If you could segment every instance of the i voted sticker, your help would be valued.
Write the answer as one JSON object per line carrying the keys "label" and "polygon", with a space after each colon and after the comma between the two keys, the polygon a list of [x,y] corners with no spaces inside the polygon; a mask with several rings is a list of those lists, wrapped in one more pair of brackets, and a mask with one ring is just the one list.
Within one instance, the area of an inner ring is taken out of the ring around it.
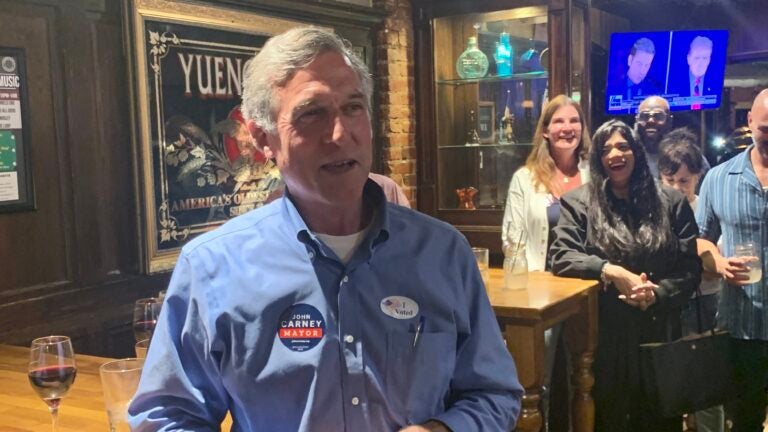
{"label": "i voted sticker", "polygon": [[400,296],[390,296],[383,299],[380,304],[381,310],[387,315],[396,319],[411,319],[417,316],[419,309],[418,303],[408,297]]}
{"label": "i voted sticker", "polygon": [[300,352],[306,351],[317,346],[324,336],[325,330],[325,321],[321,313],[314,307],[307,304],[299,303],[291,306],[282,313],[280,317],[278,335],[282,343],[289,349],[293,351]]}

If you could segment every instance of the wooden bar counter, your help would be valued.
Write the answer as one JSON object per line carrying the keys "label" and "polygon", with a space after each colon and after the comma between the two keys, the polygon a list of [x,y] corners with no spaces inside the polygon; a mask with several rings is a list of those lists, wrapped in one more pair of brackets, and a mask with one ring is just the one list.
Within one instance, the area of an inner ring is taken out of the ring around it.
{"label": "wooden bar counter", "polygon": [[572,428],[574,432],[592,432],[594,428],[594,402],[590,393],[594,383],[591,367],[597,342],[597,303],[598,283],[594,281],[556,277],[546,272],[530,272],[526,289],[506,291],[503,287],[503,270],[491,269],[487,288],[490,300],[502,330],[507,345],[516,363],[519,378],[526,391],[517,428],[520,432],[536,432],[542,429],[543,419],[539,408],[544,376],[544,331],[559,323],[564,323],[564,337],[574,362],[573,369],[575,385],[572,410]]}

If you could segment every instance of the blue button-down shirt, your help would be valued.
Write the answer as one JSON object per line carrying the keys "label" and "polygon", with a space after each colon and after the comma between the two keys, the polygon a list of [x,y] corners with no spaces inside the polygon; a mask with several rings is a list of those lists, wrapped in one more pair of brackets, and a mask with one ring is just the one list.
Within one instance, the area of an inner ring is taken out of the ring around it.
{"label": "blue button-down shirt", "polygon": [[696,217],[701,237],[716,243],[722,234],[722,255],[728,257],[733,255],[735,244],[751,242],[756,245],[763,268],[763,277],[759,282],[741,287],[730,285],[725,286],[721,293],[718,323],[729,331],[734,338],[768,340],[768,287],[765,282],[768,268],[768,230],[765,225],[768,220],[768,191],[763,189],[752,166],[749,156],[751,151],[756,151],[752,145],[745,151],[726,162],[710,170],[702,184],[696,211]]}
{"label": "blue button-down shirt", "polygon": [[[365,189],[366,200],[375,202],[376,216],[367,236],[346,266],[310,231],[288,197],[237,218],[183,247],[153,339],[139,389],[130,408],[132,428],[137,431],[174,430],[215,431],[228,410],[232,413],[235,431],[392,431],[433,418],[443,422],[455,431],[510,431],[519,413],[522,390],[485,292],[475,259],[465,239],[452,227],[420,213],[385,202],[380,188],[369,181]],[[301,333],[291,333],[294,322]]]}

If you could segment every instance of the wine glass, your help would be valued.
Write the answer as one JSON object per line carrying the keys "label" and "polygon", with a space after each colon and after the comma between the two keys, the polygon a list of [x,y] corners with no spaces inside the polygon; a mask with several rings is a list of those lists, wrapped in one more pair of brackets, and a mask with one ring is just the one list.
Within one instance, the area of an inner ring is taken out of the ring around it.
{"label": "wine glass", "polygon": [[37,394],[47,404],[52,417],[52,431],[56,432],[58,420],[58,410],[61,399],[68,391],[75,379],[77,369],[74,352],[69,337],[63,336],[48,336],[32,340],[30,351],[30,360],[28,368],[28,377],[31,385]]}
{"label": "wine glass", "polygon": [[147,339],[151,339],[153,333],[156,325],[162,303],[156,298],[143,298],[136,301],[134,306],[133,321],[133,331],[136,342]]}

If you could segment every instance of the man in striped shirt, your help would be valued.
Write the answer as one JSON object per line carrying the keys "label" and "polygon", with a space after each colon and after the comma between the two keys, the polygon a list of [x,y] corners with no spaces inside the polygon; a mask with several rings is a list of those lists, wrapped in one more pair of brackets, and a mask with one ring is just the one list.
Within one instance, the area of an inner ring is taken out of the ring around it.
{"label": "man in striped shirt", "polygon": [[[705,245],[714,258],[714,268],[709,267],[726,280],[719,307],[719,323],[733,336],[734,363],[739,394],[737,400],[725,408],[734,424],[733,432],[762,430],[766,409],[766,383],[768,377],[768,288],[765,277],[768,272],[768,228],[766,224],[768,217],[768,89],[764,89],[756,97],[748,117],[748,124],[753,136],[753,144],[742,153],[711,170],[705,178],[700,191],[696,215],[701,237],[712,242]],[[757,257],[734,257],[736,246],[752,242]],[[759,260],[762,275],[758,280],[751,279],[747,262]],[[722,234],[722,251],[714,246]]]}

